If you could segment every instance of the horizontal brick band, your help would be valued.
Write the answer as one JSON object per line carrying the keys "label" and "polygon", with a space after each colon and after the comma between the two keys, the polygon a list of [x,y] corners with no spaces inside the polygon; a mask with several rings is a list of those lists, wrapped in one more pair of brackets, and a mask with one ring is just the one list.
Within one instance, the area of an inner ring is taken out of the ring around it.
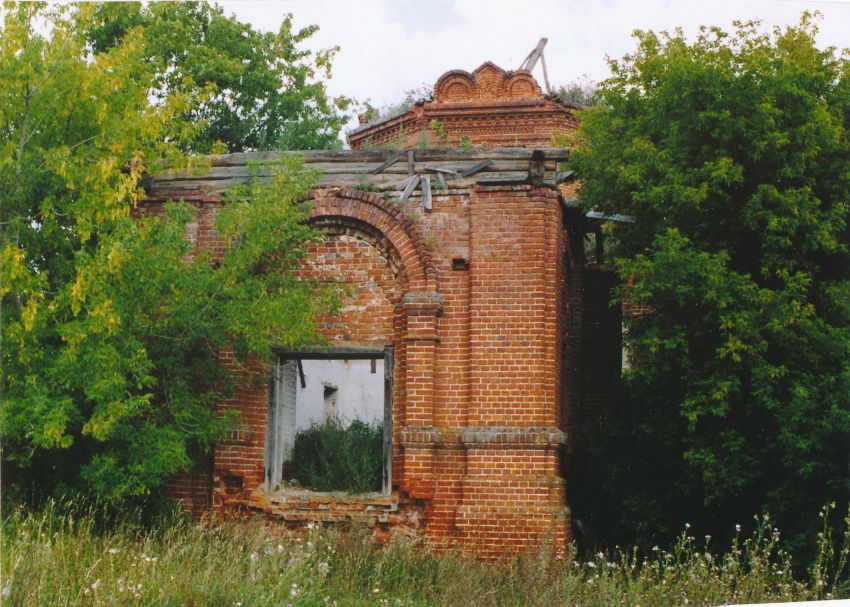
{"label": "horizontal brick band", "polygon": [[555,447],[566,445],[567,439],[563,431],[555,427],[486,427],[442,428],[406,426],[401,432],[401,443],[403,447],[450,447],[471,449],[480,448],[518,448]]}

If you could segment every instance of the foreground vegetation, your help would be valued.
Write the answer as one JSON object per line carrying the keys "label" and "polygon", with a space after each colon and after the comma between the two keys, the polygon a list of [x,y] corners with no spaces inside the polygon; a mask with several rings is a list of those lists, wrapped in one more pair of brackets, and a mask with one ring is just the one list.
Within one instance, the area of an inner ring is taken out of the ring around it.
{"label": "foreground vegetation", "polygon": [[765,519],[759,520],[750,536],[738,534],[726,551],[718,551],[709,537],[696,539],[683,534],[671,550],[654,549],[645,557],[633,552],[579,557],[573,549],[561,554],[545,549],[487,564],[459,554],[436,555],[405,539],[375,550],[364,529],[345,534],[314,528],[301,538],[280,537],[257,520],[197,526],[178,519],[147,527],[126,519],[107,522],[93,510],[53,506],[36,513],[17,508],[2,523],[3,604],[10,605],[119,605],[142,604],[171,605],[471,605],[699,605],[850,597],[846,554],[850,545],[850,515],[846,520],[843,536],[835,538],[825,526],[819,556],[803,575],[796,577],[777,530]]}

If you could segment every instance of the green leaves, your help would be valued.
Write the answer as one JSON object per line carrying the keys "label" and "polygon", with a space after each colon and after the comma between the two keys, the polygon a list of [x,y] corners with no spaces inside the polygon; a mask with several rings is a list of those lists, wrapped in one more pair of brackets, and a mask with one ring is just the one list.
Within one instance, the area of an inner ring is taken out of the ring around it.
{"label": "green leaves", "polygon": [[314,149],[341,146],[339,135],[347,117],[338,110],[347,106],[348,100],[329,98],[324,86],[337,48],[313,53],[298,47],[318,30],[314,25],[294,32],[290,14],[276,34],[259,32],[231,17],[226,17],[221,7],[203,2],[169,2],[144,5],[133,3],[104,3],[97,6],[85,31],[97,51],[111,49],[133,32],[142,31],[144,52],[153,74],[150,91],[161,104],[184,95],[197,95],[195,102],[182,108],[182,122],[199,126],[187,149],[208,154],[219,141],[230,152],[263,149]]}
{"label": "green leaves", "polygon": [[[815,47],[813,22],[805,15],[800,26],[761,34],[757,23],[738,24],[735,33],[705,30],[691,43],[680,34],[637,33],[638,50],[611,65],[614,76],[599,87],[600,105],[586,112],[573,162],[585,182],[579,198],[587,208],[635,216],[635,223],[615,226],[619,273],[635,285],[621,292],[650,312],[627,318],[626,346],[633,365],[626,377],[627,411],[619,419],[632,424],[643,408],[669,416],[669,424],[658,423],[659,432],[668,432],[671,424],[681,429],[681,441],[649,440],[646,445],[665,445],[666,457],[683,463],[674,473],[696,475],[702,482],[689,487],[685,501],[703,505],[703,514],[688,513],[688,519],[728,523],[764,508],[780,516],[783,526],[800,534],[799,509],[812,513],[828,500],[846,498],[850,485],[846,474],[850,441],[850,298],[845,297],[850,279],[848,204],[850,200],[850,85],[847,56]],[[672,508],[662,515],[674,522],[679,516]]]}
{"label": "green leaves", "polygon": [[[38,481],[37,492],[79,489],[115,501],[149,494],[174,473],[184,470],[235,420],[214,408],[231,391],[232,373],[220,353],[228,348],[243,361],[263,360],[273,343],[295,348],[318,341],[312,318],[334,302],[332,291],[298,278],[297,267],[315,233],[306,224],[308,205],[303,201],[316,176],[305,173],[297,160],[258,169],[257,179],[229,194],[215,224],[231,246],[216,264],[208,253],[195,251],[185,235],[198,210],[185,204],[167,205],[161,218],[132,217],[134,207],[144,197],[140,179],[163,168],[202,168],[209,160],[186,157],[187,152],[213,146],[206,109],[216,99],[231,107],[219,84],[242,62],[230,47],[271,53],[272,41],[207,6],[186,3],[177,5],[4,6],[0,45],[0,168],[0,310],[2,325],[0,416],[3,438],[4,482],[20,487]],[[288,64],[278,56],[262,86],[278,89]],[[274,44],[298,42],[281,34]],[[163,56],[150,54],[157,44],[165,50]]]}

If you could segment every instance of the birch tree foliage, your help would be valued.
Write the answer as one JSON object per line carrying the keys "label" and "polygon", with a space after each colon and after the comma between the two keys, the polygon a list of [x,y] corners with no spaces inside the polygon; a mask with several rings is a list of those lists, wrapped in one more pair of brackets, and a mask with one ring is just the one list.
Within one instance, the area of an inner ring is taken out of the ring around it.
{"label": "birch tree foliage", "polygon": [[130,211],[143,199],[140,177],[165,169],[203,169],[204,161],[186,155],[208,136],[210,122],[197,113],[220,94],[215,83],[176,87],[156,97],[159,64],[149,58],[150,40],[144,25],[129,28],[101,49],[87,34],[99,19],[95,5],[44,5],[24,3],[3,5],[0,33],[0,321],[2,325],[0,393],[4,487],[57,492],[80,490],[115,501],[148,494],[172,474],[186,469],[234,419],[215,416],[214,405],[229,393],[233,379],[217,353],[228,347],[243,361],[265,356],[272,344],[296,347],[317,340],[311,318],[331,302],[325,291],[298,278],[295,271],[314,233],[304,222],[308,208],[302,200],[316,177],[303,171],[297,160],[279,168],[272,180],[252,182],[230,193],[216,220],[220,234],[233,246],[217,264],[202,252],[193,251],[184,236],[194,210],[186,205],[171,204],[160,219],[133,218]]}

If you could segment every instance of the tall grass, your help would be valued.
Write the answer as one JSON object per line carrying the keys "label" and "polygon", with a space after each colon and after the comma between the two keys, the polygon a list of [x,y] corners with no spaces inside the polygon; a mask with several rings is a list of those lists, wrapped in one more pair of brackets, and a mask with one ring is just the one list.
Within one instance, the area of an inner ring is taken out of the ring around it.
{"label": "tall grass", "polygon": [[850,543],[850,516],[842,536],[833,539],[825,529],[820,554],[805,579],[795,580],[778,532],[762,518],[752,536],[736,538],[722,554],[714,551],[709,538],[695,539],[684,534],[670,550],[659,549],[642,558],[632,550],[580,560],[573,549],[561,554],[544,547],[492,563],[457,554],[436,554],[402,538],[381,549],[374,548],[366,529],[344,533],[314,528],[301,538],[284,538],[257,520],[194,526],[182,519],[146,528],[127,520],[113,524],[108,531],[99,531],[97,513],[79,508],[48,507],[39,513],[15,510],[2,522],[2,605],[195,605],[246,606],[393,605],[485,606],[496,605],[639,605],[643,607],[678,605],[719,605],[738,602],[783,601],[849,596],[847,554]]}

